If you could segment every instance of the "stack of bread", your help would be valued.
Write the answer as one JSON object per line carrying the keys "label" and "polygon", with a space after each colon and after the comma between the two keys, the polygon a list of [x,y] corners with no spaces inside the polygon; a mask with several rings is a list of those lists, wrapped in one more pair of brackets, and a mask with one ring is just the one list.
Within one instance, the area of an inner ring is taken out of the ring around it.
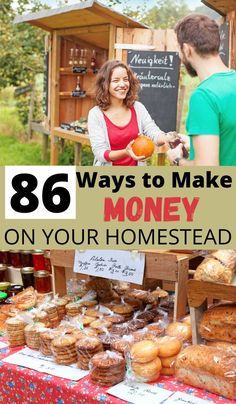
{"label": "stack of bread", "polygon": [[25,344],[25,340],[24,329],[26,325],[26,324],[23,320],[16,318],[18,317],[14,317],[12,318],[8,318],[6,321],[6,330],[7,336],[9,343],[9,345],[13,347],[23,345]]}
{"label": "stack of bread", "polygon": [[175,374],[175,363],[177,356],[182,348],[182,344],[179,338],[174,337],[170,336],[165,336],[157,339],[156,342],[159,349],[159,355],[161,362],[162,366],[161,370],[161,374],[166,375],[171,375]]}
{"label": "stack of bread", "polygon": [[161,361],[159,357],[159,350],[158,346],[155,341],[147,340],[143,340],[133,344],[130,350],[130,366],[133,373],[136,379],[142,381],[149,382],[157,380],[160,375],[160,373],[162,366]]}
{"label": "stack of bread", "polygon": [[217,250],[206,257],[202,262],[197,268],[194,275],[194,279],[199,280],[211,282],[216,282],[230,284],[233,280],[235,274],[236,266],[236,252],[233,250]]}

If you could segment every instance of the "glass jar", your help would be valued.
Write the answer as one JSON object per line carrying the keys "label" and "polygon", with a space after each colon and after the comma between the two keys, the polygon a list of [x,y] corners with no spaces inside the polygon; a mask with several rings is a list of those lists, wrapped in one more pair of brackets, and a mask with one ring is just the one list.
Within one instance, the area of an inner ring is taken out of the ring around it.
{"label": "glass jar", "polygon": [[8,293],[8,289],[9,289],[11,285],[10,282],[0,282],[0,291]]}
{"label": "glass jar", "polygon": [[33,267],[33,264],[32,251],[28,250],[22,250],[21,253],[21,259],[22,267]]}
{"label": "glass jar", "polygon": [[10,255],[10,262],[13,267],[21,267],[21,254],[20,250],[11,250],[9,251]]}
{"label": "glass jar", "polygon": [[8,250],[1,250],[2,262],[4,264],[10,264],[10,255]]}
{"label": "glass jar", "polygon": [[48,252],[45,252],[44,257],[45,266],[45,270],[50,271],[48,272],[52,273],[52,270],[50,256],[50,251],[46,251]]}
{"label": "glass jar", "polygon": [[35,271],[45,270],[44,252],[43,250],[36,250],[32,252],[33,264]]}
{"label": "glass jar", "polygon": [[34,268],[32,267],[25,267],[21,268],[21,275],[24,288],[26,288],[30,286],[33,286],[33,288],[35,283],[34,272]]}
{"label": "glass jar", "polygon": [[51,283],[50,274],[48,271],[42,270],[38,271],[36,271],[34,272],[35,280],[35,289],[36,289],[38,293],[47,293],[51,292]]}
{"label": "glass jar", "polygon": [[11,297],[15,296],[16,295],[22,291],[23,291],[23,286],[21,285],[12,285],[8,290],[8,296]]}
{"label": "glass jar", "polygon": [[5,272],[7,269],[7,265],[3,264],[0,264],[0,282],[3,282],[5,279]]}

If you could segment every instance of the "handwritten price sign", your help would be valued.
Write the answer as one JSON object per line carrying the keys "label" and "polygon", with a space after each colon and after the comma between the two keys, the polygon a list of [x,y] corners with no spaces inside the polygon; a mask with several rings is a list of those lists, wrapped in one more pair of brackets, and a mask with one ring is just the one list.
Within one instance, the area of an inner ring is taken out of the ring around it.
{"label": "handwritten price sign", "polygon": [[142,253],[125,251],[109,250],[93,250],[79,251],[77,250],[75,255],[74,268],[74,272],[111,279],[130,282],[140,284],[142,284],[143,280],[145,260],[145,255]]}

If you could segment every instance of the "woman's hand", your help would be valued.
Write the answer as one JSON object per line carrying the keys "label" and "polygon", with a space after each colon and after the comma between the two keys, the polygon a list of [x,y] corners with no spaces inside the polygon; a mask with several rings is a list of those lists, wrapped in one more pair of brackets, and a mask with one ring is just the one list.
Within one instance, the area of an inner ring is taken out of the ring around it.
{"label": "woman's hand", "polygon": [[142,161],[146,160],[146,157],[144,156],[139,156],[135,155],[135,154],[132,149],[132,145],[134,142],[134,140],[132,140],[126,147],[126,151],[129,156],[134,160],[137,161]]}
{"label": "woman's hand", "polygon": [[183,143],[180,143],[178,146],[173,149],[170,148],[167,152],[167,156],[170,162],[173,163],[176,158],[182,159],[183,157],[183,152],[182,147],[183,149]]}

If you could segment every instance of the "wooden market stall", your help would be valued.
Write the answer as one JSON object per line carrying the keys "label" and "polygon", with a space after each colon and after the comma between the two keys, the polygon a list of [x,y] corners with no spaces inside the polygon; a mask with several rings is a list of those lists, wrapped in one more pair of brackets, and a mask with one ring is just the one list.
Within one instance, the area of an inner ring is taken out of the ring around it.
{"label": "wooden market stall", "polygon": [[206,6],[211,8],[222,16],[222,22],[228,22],[229,24],[229,41],[228,45],[229,49],[228,48],[229,54],[229,67],[236,69],[236,1],[234,0],[202,0],[202,1]]}
{"label": "wooden market stall", "polygon": [[[47,32],[46,51],[46,62],[48,82],[46,98],[47,106],[47,116],[46,121],[51,137],[51,164],[58,164],[58,139],[68,139],[76,144],[76,155],[75,162],[78,166],[81,162],[81,144],[90,145],[88,135],[70,130],[63,129],[61,124],[73,121],[77,121],[81,118],[86,118],[89,110],[94,104],[92,93],[96,77],[97,70],[106,60],[115,58],[127,62],[127,49],[169,51],[177,52],[177,45],[173,30],[153,30],[142,24],[105,6],[94,0],[90,0],[56,9],[46,10],[16,17],[15,23],[27,23],[41,28]],[[80,93],[75,92],[79,89]]]}

